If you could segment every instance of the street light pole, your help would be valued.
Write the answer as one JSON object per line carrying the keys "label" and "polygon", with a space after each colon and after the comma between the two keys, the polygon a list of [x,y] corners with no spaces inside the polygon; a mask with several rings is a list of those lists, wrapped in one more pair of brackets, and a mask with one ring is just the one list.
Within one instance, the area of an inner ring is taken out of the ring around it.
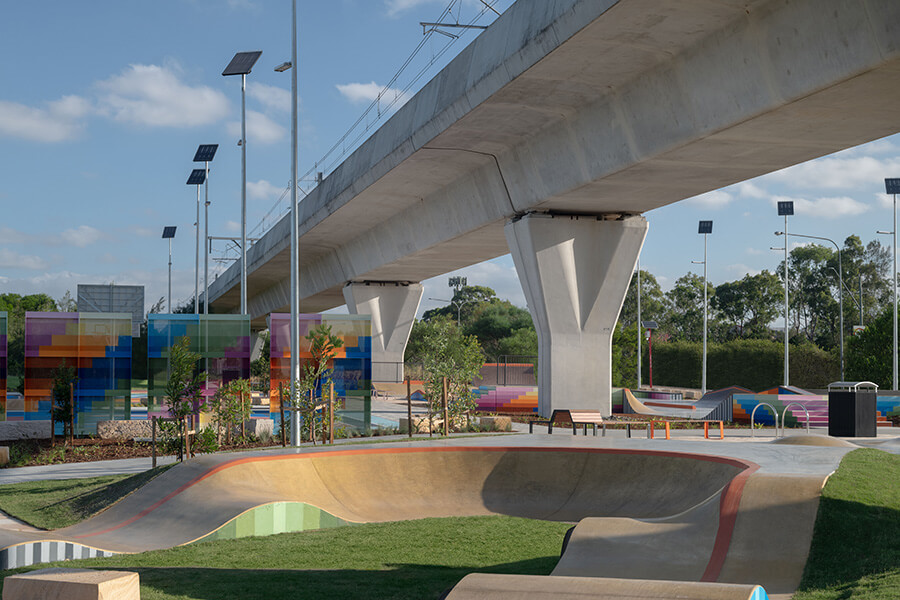
{"label": "street light pole", "polygon": [[241,124],[241,167],[242,171],[241,190],[241,302],[240,311],[242,315],[247,315],[247,247],[246,224],[246,147],[247,143],[246,134],[246,75],[250,73],[254,65],[263,51],[238,52],[223,72],[222,76],[241,75],[241,113],[242,117]]}
{"label": "street light pole", "polygon": [[[838,267],[839,285],[839,313],[840,311],[839,324],[840,330],[839,335],[841,370],[841,381],[845,380],[844,342],[843,296],[842,259],[841,249],[835,241],[826,237],[808,235],[783,232],[775,232],[775,235],[781,235],[797,237],[827,241],[833,244],[836,249],[839,263]],[[786,248],[788,244],[786,238],[785,243]]]}
{"label": "street light pole", "polygon": [[176,226],[165,226],[162,233],[162,238],[168,240],[169,253],[168,266],[168,313],[172,314],[172,239],[174,238],[176,230]]}
{"label": "street light pole", "polygon": [[[892,274],[894,298],[893,317],[893,355],[892,359],[893,373],[892,390],[898,391],[898,296],[897,273],[897,194],[900,193],[900,179],[885,179],[886,193],[893,196],[893,231],[891,232],[893,249],[893,265]],[[888,233],[879,231],[878,233]]]}
{"label": "street light pole", "polygon": [[[213,160],[219,144],[203,144],[198,147],[192,162],[200,162],[204,163],[204,167],[203,172],[205,193],[204,212],[204,294],[204,314],[208,314],[209,310],[208,291],[208,269],[209,247],[208,218],[208,209],[210,205],[208,190],[209,178],[209,163]],[[199,210],[198,212],[198,221],[199,219]],[[198,235],[199,233],[199,224],[198,226]]]}
{"label": "street light pole", "polygon": [[[786,388],[789,384],[789,328],[788,263],[788,241],[786,236],[784,248],[784,284],[785,288],[784,293],[784,385]],[[784,232],[787,237],[788,231],[788,216],[794,215],[794,210],[793,201],[778,201],[777,206],[779,216],[784,216]]]}
{"label": "street light pole", "polygon": [[[299,227],[298,204],[298,115],[297,16],[296,0],[292,0],[292,32],[291,61],[280,64],[273,70],[280,72],[291,70],[292,125],[291,134],[291,202],[290,210],[291,236],[290,286],[290,308],[291,312],[290,327],[290,371],[291,375],[290,388],[291,397],[296,398],[297,386],[300,376],[299,300],[299,262],[298,231]],[[300,414],[294,409],[291,414],[291,446],[300,446]]]}
{"label": "street light pole", "polygon": [[707,251],[707,246],[708,236],[712,231],[712,221],[699,221],[698,233],[703,234],[704,238],[704,258],[702,262],[704,269],[704,305],[703,328],[703,343],[702,364],[701,387],[701,395],[705,395],[707,390],[707,341],[708,319],[708,304]]}
{"label": "street light pole", "polygon": [[637,267],[637,328],[638,332],[637,337],[637,388],[639,391],[641,387],[642,371],[642,347],[641,340],[642,336],[641,325],[642,321],[641,312],[641,286],[640,265],[640,261],[638,258]]}
{"label": "street light pole", "polygon": [[200,187],[205,182],[206,176],[205,170],[201,169],[193,169],[186,184],[191,185],[196,185],[197,190],[196,213],[195,230],[196,234],[195,247],[195,283],[194,306],[194,314],[199,314],[199,254],[200,250],[199,239],[200,215]]}

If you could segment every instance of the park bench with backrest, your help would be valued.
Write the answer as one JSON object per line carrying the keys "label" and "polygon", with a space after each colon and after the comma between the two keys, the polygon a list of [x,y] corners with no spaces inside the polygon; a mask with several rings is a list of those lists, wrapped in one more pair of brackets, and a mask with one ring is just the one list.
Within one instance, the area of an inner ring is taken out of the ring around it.
{"label": "park bench with backrest", "polygon": [[[552,412],[550,419],[546,420],[538,420],[529,422],[529,433],[533,433],[533,425],[546,425],[548,429],[548,434],[552,434],[554,424],[572,424],[573,435],[577,435],[578,427],[583,427],[584,435],[586,435],[589,426],[593,429],[593,433],[596,437],[598,425],[601,429],[603,437],[605,436],[607,425],[617,425],[621,422],[609,422],[605,420],[599,410],[581,409],[557,409]],[[638,422],[625,422],[627,437],[631,437],[631,426],[648,427],[648,423]]]}

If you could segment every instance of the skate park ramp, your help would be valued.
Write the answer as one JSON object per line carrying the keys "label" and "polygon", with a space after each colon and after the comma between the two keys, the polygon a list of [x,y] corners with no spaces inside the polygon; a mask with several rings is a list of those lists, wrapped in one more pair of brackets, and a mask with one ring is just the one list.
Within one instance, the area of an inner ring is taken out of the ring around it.
{"label": "skate park ramp", "polygon": [[[208,539],[261,534],[245,526],[277,513],[307,519],[307,528],[434,517],[498,514],[577,523],[554,576],[609,576],[761,585],[767,589],[794,591],[805,563],[823,477],[812,477],[798,488],[804,477],[766,476],[758,483],[757,465],[749,460],[700,454],[635,449],[601,448],[430,446],[424,447],[372,448],[301,452],[290,450],[251,455],[214,455],[197,458],[170,469],[112,507],[79,525],[51,532],[0,531],[0,568],[10,568],[69,557],[75,558],[167,548]],[[266,533],[298,530],[296,522],[270,526]]]}
{"label": "skate park ramp", "polygon": [[709,392],[698,400],[668,400],[664,402],[653,400],[639,400],[628,388],[624,389],[625,404],[627,405],[626,413],[647,416],[665,418],[694,419],[700,420],[705,419],[728,421],[732,421],[732,396],[736,393],[753,393],[736,385],[726,388]]}
{"label": "skate park ramp", "polygon": [[678,581],[643,580],[611,578],[559,577],[522,576],[477,573],[468,575],[446,596],[446,600],[512,600],[526,597],[531,600],[584,599],[599,600],[670,600],[674,598],[681,600],[767,600],[768,596],[763,588],[753,585],[697,583]]}

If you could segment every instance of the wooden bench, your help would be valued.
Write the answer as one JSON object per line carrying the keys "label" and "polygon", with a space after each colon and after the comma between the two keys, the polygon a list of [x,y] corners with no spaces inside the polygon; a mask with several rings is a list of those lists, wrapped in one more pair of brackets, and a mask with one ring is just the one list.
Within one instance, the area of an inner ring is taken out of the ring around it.
{"label": "wooden bench", "polygon": [[[578,427],[583,427],[584,435],[587,435],[588,426],[592,428],[594,437],[597,435],[597,426],[601,427],[602,434],[605,438],[607,425],[616,425],[622,422],[609,422],[604,420],[599,410],[579,409],[558,409],[553,411],[549,420],[529,421],[529,433],[533,433],[533,428],[535,424],[548,426],[548,434],[552,434],[554,423],[567,424],[572,424],[573,435],[577,435]],[[630,439],[632,425],[639,427],[648,427],[647,422],[624,422],[627,435]]]}
{"label": "wooden bench", "polygon": [[705,439],[709,439],[709,424],[717,424],[719,428],[719,439],[724,439],[724,423],[720,420],[676,420],[650,419],[649,422],[650,425],[649,434],[650,439],[654,439],[655,428],[657,423],[664,424],[665,430],[665,439],[670,440],[670,425],[673,423],[702,423],[703,425]]}

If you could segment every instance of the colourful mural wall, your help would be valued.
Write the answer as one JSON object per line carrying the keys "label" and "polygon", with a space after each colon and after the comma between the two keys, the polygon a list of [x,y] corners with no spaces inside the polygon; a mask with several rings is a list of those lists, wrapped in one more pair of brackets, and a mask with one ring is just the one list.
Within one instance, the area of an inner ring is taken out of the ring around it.
{"label": "colourful mural wall", "polygon": [[0,311],[0,421],[7,420],[7,369],[8,365],[7,361],[8,357],[7,350],[7,338],[8,316],[6,311]]}
{"label": "colourful mural wall", "polygon": [[172,346],[182,337],[190,338],[190,349],[201,356],[199,368],[208,374],[202,393],[205,399],[214,396],[220,386],[236,379],[248,379],[250,375],[251,338],[249,316],[239,315],[153,314],[148,315],[148,371],[147,410],[145,418],[152,416],[164,416],[169,413],[165,408],[165,388],[167,380],[169,359]]}
{"label": "colourful mural wall", "polygon": [[[80,435],[95,434],[98,421],[130,419],[131,357],[132,344],[131,331],[131,315],[124,313],[63,313],[27,312],[25,318],[25,381],[24,420],[48,420],[50,416],[52,384],[55,370],[64,364],[77,368],[73,390],[75,405],[75,434]],[[60,423],[56,430],[62,431]]]}
{"label": "colourful mural wall", "polygon": [[482,385],[471,389],[475,398],[478,411],[505,413],[538,413],[538,388],[534,386],[510,386]]}
{"label": "colourful mural wall", "polygon": [[[299,319],[300,351],[301,371],[305,362],[311,359],[310,344],[306,337],[312,329],[320,325],[331,326],[331,333],[343,339],[343,344],[332,363],[336,397],[344,400],[344,407],[336,415],[345,425],[353,429],[366,431],[372,427],[371,406],[372,383],[371,378],[371,316],[365,315],[300,314]],[[279,431],[281,402],[279,391],[281,386],[290,387],[290,314],[274,313],[269,317],[270,341],[270,415],[275,421],[275,427]],[[285,418],[290,418],[287,411]]]}

